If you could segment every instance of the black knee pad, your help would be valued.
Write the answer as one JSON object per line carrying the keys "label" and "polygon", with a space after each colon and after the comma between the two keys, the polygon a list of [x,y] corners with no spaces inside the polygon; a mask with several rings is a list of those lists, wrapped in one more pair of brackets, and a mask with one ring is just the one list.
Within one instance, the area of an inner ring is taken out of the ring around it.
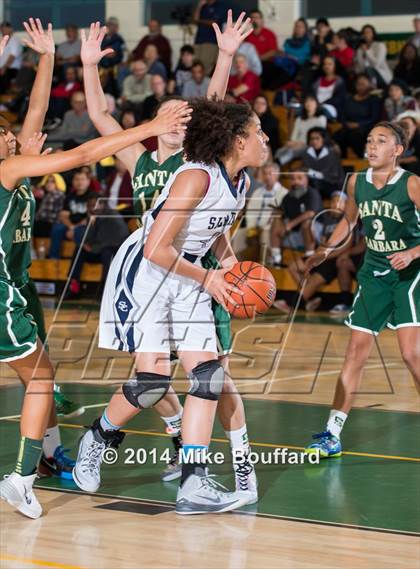
{"label": "black knee pad", "polygon": [[122,390],[124,395],[130,404],[138,408],[148,408],[153,406],[161,400],[166,394],[169,388],[170,382],[170,376],[153,373],[139,372],[136,377],[124,384]]}
{"label": "black knee pad", "polygon": [[214,401],[218,400],[223,388],[224,382],[224,370],[222,365],[216,360],[212,360],[200,364],[193,369],[188,376],[191,386],[189,392],[189,394],[200,398]]}

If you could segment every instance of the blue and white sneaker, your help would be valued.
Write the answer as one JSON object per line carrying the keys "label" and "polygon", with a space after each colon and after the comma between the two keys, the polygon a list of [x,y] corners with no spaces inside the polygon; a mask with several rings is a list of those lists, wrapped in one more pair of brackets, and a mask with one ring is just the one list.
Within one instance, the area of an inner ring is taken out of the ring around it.
{"label": "blue and white sneaker", "polygon": [[75,461],[69,458],[65,453],[71,449],[64,449],[60,444],[55,451],[53,457],[46,457],[43,453],[38,469],[40,476],[56,476],[66,480],[73,480],[72,471],[75,465]]}
{"label": "blue and white sneaker", "polygon": [[320,458],[338,457],[342,455],[342,447],[340,439],[332,434],[330,431],[326,431],[319,433],[312,436],[313,441],[309,446],[305,448],[305,454],[317,454],[318,452]]}

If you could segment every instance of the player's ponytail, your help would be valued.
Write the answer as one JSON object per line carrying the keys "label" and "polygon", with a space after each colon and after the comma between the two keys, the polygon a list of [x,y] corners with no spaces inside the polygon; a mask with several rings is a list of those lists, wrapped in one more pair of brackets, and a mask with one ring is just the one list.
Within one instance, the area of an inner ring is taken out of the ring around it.
{"label": "player's ponytail", "polygon": [[253,114],[252,108],[244,104],[234,104],[213,100],[201,99],[192,99],[191,105],[193,109],[192,117],[188,125],[184,143],[184,151],[188,161],[199,162],[210,164],[227,156],[231,153],[237,136],[247,136],[247,128]]}

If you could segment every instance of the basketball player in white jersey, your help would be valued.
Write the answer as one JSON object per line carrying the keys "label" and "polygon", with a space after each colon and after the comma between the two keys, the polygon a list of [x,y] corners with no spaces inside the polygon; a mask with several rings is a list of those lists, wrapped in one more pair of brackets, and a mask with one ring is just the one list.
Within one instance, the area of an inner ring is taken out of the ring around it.
{"label": "basketball player in white jersey", "polygon": [[[128,351],[135,354],[136,377],[124,384],[113,397],[106,411],[107,424],[97,420],[81,440],[78,457],[73,473],[74,479],[80,488],[93,492],[99,488],[101,457],[106,447],[119,444],[123,435],[119,430],[142,409],[155,405],[167,392],[170,382],[170,351],[175,348],[192,385],[186,398],[182,424],[183,458],[181,485],[178,491],[176,512],[182,514],[218,513],[241,507],[249,500],[241,491],[229,492],[207,475],[206,454],[210,441],[217,404],[224,382],[224,370],[217,357],[216,335],[211,304],[211,296],[224,307],[234,303],[229,293],[237,289],[225,281],[224,274],[237,260],[229,242],[229,231],[245,203],[245,196],[249,182],[243,168],[261,166],[265,158],[267,136],[263,133],[259,119],[248,106],[201,100],[193,102],[193,116],[183,145],[188,162],[180,167],[165,187],[153,210],[146,214],[143,226],[128,238],[114,259],[108,276],[101,307],[99,345],[104,348]],[[211,247],[223,269],[206,271],[200,261]]]}

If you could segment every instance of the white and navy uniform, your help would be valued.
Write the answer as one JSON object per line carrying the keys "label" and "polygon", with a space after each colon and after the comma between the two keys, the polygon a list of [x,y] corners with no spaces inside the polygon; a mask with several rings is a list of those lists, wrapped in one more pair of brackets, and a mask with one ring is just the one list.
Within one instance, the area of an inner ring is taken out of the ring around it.
{"label": "white and navy uniform", "polygon": [[143,226],[129,236],[120,248],[110,267],[101,304],[99,338],[99,347],[134,352],[207,351],[217,353],[216,334],[210,294],[195,280],[179,275],[151,262],[143,256],[144,246],[153,223],[168,197],[172,185],[177,175],[184,171],[200,169],[208,173],[209,180],[208,191],[174,240],[173,245],[182,257],[190,262],[201,265],[201,259],[220,235],[229,232],[239,213],[244,208],[247,183],[247,176],[244,171],[239,174],[236,187],[229,179],[223,164],[206,165],[201,163],[188,162],[179,168],[165,186],[153,209],[143,216]]}

